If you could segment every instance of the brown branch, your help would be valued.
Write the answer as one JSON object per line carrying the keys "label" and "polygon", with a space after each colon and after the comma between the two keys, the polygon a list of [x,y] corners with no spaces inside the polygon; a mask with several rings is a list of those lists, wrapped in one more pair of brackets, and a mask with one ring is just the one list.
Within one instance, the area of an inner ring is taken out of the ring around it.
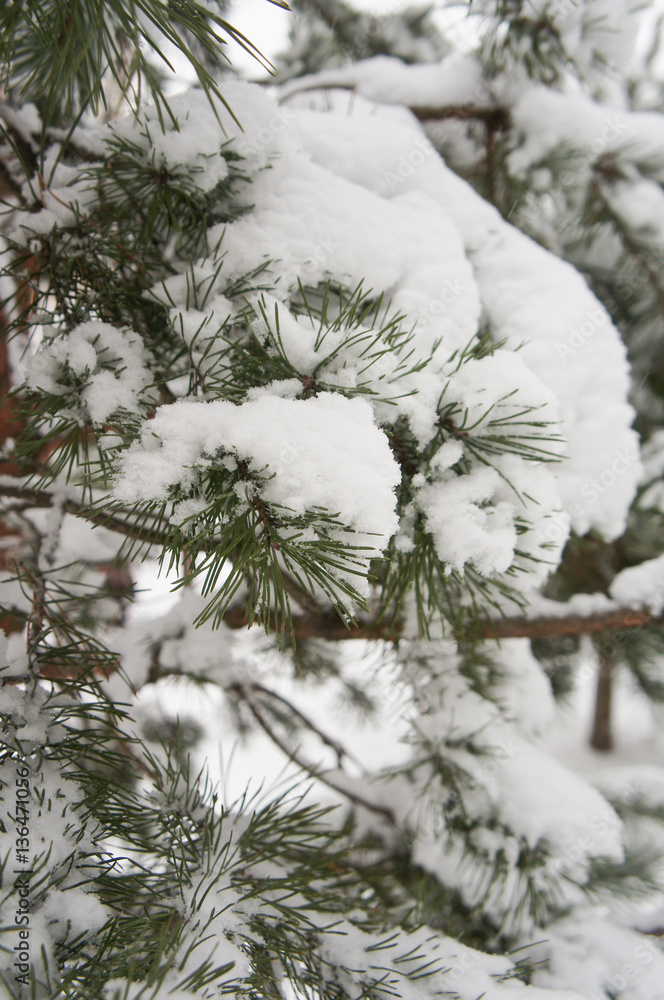
{"label": "brown branch", "polygon": [[[654,615],[645,609],[636,610],[622,608],[585,617],[580,615],[556,616],[527,619],[523,617],[481,620],[474,625],[473,634],[478,638],[492,640],[511,638],[523,638],[538,639],[622,631],[664,624],[664,615]],[[286,627],[285,633],[298,641],[316,638],[329,641],[341,641],[355,639],[397,641],[402,633],[402,622],[391,624],[387,621],[372,619],[347,628],[333,610],[306,617],[293,617],[291,625]],[[246,606],[241,602],[230,607],[224,617],[225,624],[232,629],[247,627]],[[270,627],[277,628],[277,623],[271,618]]]}
{"label": "brown branch", "polygon": [[[654,615],[646,609],[619,608],[587,616],[577,614],[532,618],[516,617],[479,621],[475,626],[475,636],[486,639],[521,638],[537,639],[621,631],[664,624],[664,614]],[[290,596],[302,606],[306,614],[292,617],[291,623],[285,625],[285,635],[298,641],[317,638],[329,641],[342,641],[350,639],[381,640],[394,643],[401,636],[403,623],[373,618],[360,620],[358,624],[347,627],[334,610],[324,610],[300,586],[294,578],[284,575],[284,585]],[[94,511],[68,498],[62,501],[62,509],[68,513],[129,537],[163,547],[168,544],[168,535],[153,528],[137,528],[120,517]],[[52,506],[53,495],[46,490],[0,483],[0,495],[23,500],[37,507]],[[239,602],[228,607],[223,622],[232,629],[246,628],[253,620],[248,619],[246,602]],[[277,632],[280,626],[272,614],[268,625]]]}
{"label": "brown branch", "polygon": [[314,597],[307,592],[298,582],[294,577],[280,568],[281,579],[285,590],[289,598],[297,602],[305,613],[305,617],[320,615],[322,611],[321,607]]}
{"label": "brown branch", "polygon": [[481,638],[491,639],[514,638],[527,638],[536,639],[593,634],[606,631],[613,632],[664,624],[664,614],[654,615],[646,609],[637,610],[622,608],[585,617],[580,615],[556,616],[528,619],[520,617],[478,622],[478,633]]}
{"label": "brown branch", "polygon": [[[395,642],[401,635],[401,623],[392,624],[388,621],[376,619],[361,621],[356,625],[346,626],[334,610],[326,611],[322,610],[305,616],[293,616],[290,623],[280,624],[272,613],[269,618],[269,628],[277,633],[283,630],[285,636],[300,641],[311,639],[322,639],[328,641],[342,641],[350,639],[383,640],[389,642]],[[253,623],[253,618],[247,618],[247,607],[245,602],[238,602],[229,607],[223,617],[224,623],[231,629],[246,628]]]}
{"label": "brown branch", "polygon": [[501,107],[477,107],[462,105],[444,105],[438,106],[425,105],[421,106],[412,106],[408,108],[419,121],[439,120],[455,120],[462,121],[475,120],[483,122],[491,132],[505,130],[510,127],[511,121],[509,111]]}
{"label": "brown branch", "polygon": [[[292,635],[297,639],[320,637],[332,640],[348,638],[348,630],[336,613],[323,610],[314,598],[308,594],[292,576],[282,571],[281,575],[284,587],[290,598],[297,602],[306,614],[293,618],[294,628],[286,627],[286,635]],[[60,503],[62,511],[73,516],[78,516],[89,522],[138,541],[165,547],[169,542],[169,535],[154,528],[135,526],[122,517],[92,510],[84,505],[70,499],[63,499]],[[47,490],[0,482],[0,497],[22,500],[34,507],[51,508],[55,497]],[[248,619],[246,603],[242,602],[229,608],[224,617],[225,623],[232,628],[245,628],[254,621]],[[353,638],[390,638],[389,630],[383,623],[371,622],[352,629]],[[277,632],[280,628],[279,623],[271,616],[270,627]]]}

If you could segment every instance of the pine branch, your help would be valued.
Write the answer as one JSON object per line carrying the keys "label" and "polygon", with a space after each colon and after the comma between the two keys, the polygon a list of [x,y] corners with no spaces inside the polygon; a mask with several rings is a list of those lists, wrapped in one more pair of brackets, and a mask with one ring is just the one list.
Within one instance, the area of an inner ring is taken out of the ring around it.
{"label": "pine branch", "polygon": [[[522,638],[536,639],[637,629],[664,623],[664,614],[654,614],[645,609],[620,608],[588,616],[575,615],[542,617],[529,619],[522,616],[478,621],[475,631],[477,636],[484,639]],[[289,574],[283,574],[284,585],[290,597],[302,606],[307,614],[293,617],[291,624],[286,626],[285,633],[297,641],[316,638],[332,641],[359,639],[396,641],[402,633],[402,623],[377,618],[363,619],[358,625],[347,627],[334,610],[326,611]],[[167,535],[154,529],[134,526],[122,517],[94,511],[70,499],[59,501],[65,512],[137,540],[161,546],[167,545]],[[51,507],[55,496],[46,490],[4,483],[0,484],[0,496],[24,500],[37,507],[46,508]],[[229,607],[223,618],[225,624],[233,630],[249,626],[246,602],[238,602]],[[278,631],[278,625],[272,614],[269,627]]]}

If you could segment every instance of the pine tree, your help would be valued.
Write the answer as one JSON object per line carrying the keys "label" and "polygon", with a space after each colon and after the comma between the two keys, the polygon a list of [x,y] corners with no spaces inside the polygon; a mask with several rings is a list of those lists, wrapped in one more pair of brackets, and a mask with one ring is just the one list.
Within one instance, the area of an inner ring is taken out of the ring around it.
{"label": "pine tree", "polygon": [[[654,917],[662,891],[660,852],[664,781],[656,767],[589,781],[555,761],[537,740],[595,643],[605,740],[613,670],[624,663],[651,701],[661,702],[662,474],[661,298],[659,112],[641,109],[657,99],[646,58],[628,80],[616,72],[637,24],[627,2],[620,38],[606,31],[603,4],[473,3],[477,51],[462,53],[425,9],[362,15],[339,0],[297,5],[291,50],[276,66],[277,93],[234,79],[223,52],[229,36],[255,52],[212,3],[108,0],[95,3],[7,3],[0,12],[4,96],[1,119],[3,389],[2,570],[6,668],[2,671],[2,870],[0,980],[6,996],[125,1000],[220,996],[496,1000],[589,997],[653,1000],[664,976]],[[188,709],[195,693],[220,708],[213,739],[232,726],[242,742],[260,732],[290,768],[276,789],[251,782],[237,799],[216,787],[200,752],[206,724]],[[156,562],[176,587],[176,602],[161,617],[140,617],[133,608],[142,561]],[[171,97],[164,62],[174,47],[190,61],[200,85]],[[381,752],[364,758],[350,722],[373,718]],[[344,704],[345,727],[326,707]]]}

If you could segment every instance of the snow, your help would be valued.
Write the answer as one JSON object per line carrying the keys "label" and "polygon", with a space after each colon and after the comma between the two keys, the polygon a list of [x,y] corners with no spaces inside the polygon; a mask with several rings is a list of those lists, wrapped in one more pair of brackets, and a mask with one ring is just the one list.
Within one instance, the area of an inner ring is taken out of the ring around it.
{"label": "snow", "polygon": [[[381,980],[384,976],[394,992],[404,1000],[422,1000],[434,993],[450,994],[462,1000],[474,1000],[484,996],[504,1000],[581,1000],[579,993],[563,990],[543,991],[508,978],[513,968],[511,961],[503,956],[489,955],[467,946],[443,934],[433,936],[429,928],[399,934],[391,948],[376,950],[381,940],[377,934],[369,934],[346,921],[340,921],[333,934],[326,935],[323,942],[323,952],[348,991],[352,990],[353,978],[344,970],[375,969]],[[427,977],[408,979],[408,971],[414,972],[426,962],[432,962],[433,970]]]}
{"label": "snow", "polygon": [[312,76],[302,76],[282,86],[280,92],[286,100],[292,95],[313,88],[342,87],[346,86],[357,90],[363,97],[383,103],[424,107],[455,106],[472,99],[478,89],[483,86],[482,66],[474,56],[455,54],[445,57],[441,62],[424,65],[407,65],[398,58],[387,56],[380,56],[358,61],[348,66],[325,70]]}
{"label": "snow", "polygon": [[487,577],[506,572],[512,563],[517,539],[512,506],[505,502],[490,503],[501,483],[497,470],[490,467],[478,467],[468,475],[456,476],[423,487],[416,493],[415,504],[425,515],[427,529],[433,536],[439,557],[452,568],[461,572],[467,562]]}
{"label": "snow", "polygon": [[5,646],[3,658],[12,674],[20,676],[29,672],[29,660],[27,650],[27,634],[23,631],[11,634],[5,638],[3,633],[1,641]]}
{"label": "snow", "polygon": [[[635,413],[627,401],[629,374],[625,348],[603,307],[597,301],[578,272],[509,225],[462,180],[448,170],[423,137],[419,126],[403,109],[381,108],[380,113],[356,96],[350,116],[327,112],[299,111],[299,137],[316,161],[399,204],[415,192],[434,209],[441,207],[462,238],[473,275],[464,281],[463,295],[454,300],[466,309],[470,289],[480,298],[494,337],[513,350],[521,346],[520,357],[557,399],[568,452],[555,471],[559,492],[574,529],[582,535],[594,527],[610,540],[624,531],[626,513],[640,475],[637,437],[630,427]],[[443,338],[443,346],[462,347],[464,338],[439,325],[436,316],[428,328]],[[602,357],[602,379],[595,379],[594,366],[588,361],[591,351],[593,358]],[[362,151],[371,147],[371,153],[365,158]]]}
{"label": "snow", "polygon": [[237,479],[236,490],[239,501],[249,505],[254,495],[297,516],[315,508],[324,508],[354,530],[353,542],[365,547],[359,558],[364,561],[379,553],[397,528],[395,489],[401,478],[384,434],[375,425],[372,409],[363,399],[348,399],[328,392],[303,400],[265,396],[237,405],[221,400],[206,402],[182,400],[160,409],[143,428],[140,442],[135,442],[123,457],[121,471],[114,488],[115,497],[123,503],[168,499],[177,484],[186,490],[196,489],[202,473],[209,468],[237,469],[245,461],[255,484]]}
{"label": "snow", "polygon": [[[354,288],[362,278],[367,289],[388,292],[394,311],[405,311],[412,323],[418,321],[418,354],[425,357],[442,337],[447,355],[457,347],[464,347],[477,331],[479,303],[468,264],[457,232],[444,211],[418,195],[400,197],[390,201],[333,173],[328,167],[310,162],[308,157],[291,150],[274,163],[270,172],[258,176],[251,190],[255,211],[223,228],[223,237],[228,265],[222,276],[227,281],[270,259],[270,270],[284,288],[295,288],[298,275],[312,285],[331,278]],[[211,242],[222,235],[221,229],[210,233]]]}
{"label": "snow", "polygon": [[648,160],[656,151],[664,136],[664,121],[659,113],[643,111],[626,112],[609,108],[580,92],[562,93],[543,86],[529,86],[517,96],[511,110],[514,121],[523,136],[522,144],[510,155],[510,169],[516,173],[523,173],[534,164],[546,158],[549,153],[563,143],[583,152],[589,162],[604,154],[618,153],[628,160]]}
{"label": "snow", "polygon": [[[454,458],[441,451],[415,498],[442,558],[452,570],[472,566],[484,575],[517,571],[518,585],[537,586],[558,558],[570,521],[581,533],[595,526],[609,538],[621,531],[639,465],[627,450],[633,443],[624,351],[614,329],[577,274],[509,227],[445,167],[409,114],[384,108],[379,116],[358,98],[352,115],[278,107],[258,88],[230,81],[222,87],[244,130],[218,105],[224,131],[245,152],[253,209],[237,220],[211,228],[207,244],[216,250],[152,291],[168,304],[175,332],[185,343],[204,381],[211,339],[237,317],[241,304],[225,295],[231,282],[263,264],[275,288],[261,299],[251,298],[255,335],[262,340],[277,325],[281,350],[303,381],[315,372],[330,392],[300,400],[293,377],[250,391],[238,406],[206,396],[161,408],[123,459],[114,494],[124,503],[173,498],[176,485],[187,493],[171,512],[172,522],[188,530],[205,508],[197,487],[216,450],[250,463],[251,474],[265,476],[259,496],[299,514],[323,506],[358,533],[354,541],[377,554],[397,530],[394,489],[400,479],[382,429],[401,416],[422,447],[438,432],[439,406],[451,407],[460,431],[478,439],[518,432],[520,420],[540,421],[525,443],[562,459],[554,470],[525,464],[519,456],[495,456],[492,470],[474,457],[460,434]],[[131,333],[94,321],[44,345],[28,366],[28,385],[63,396],[68,411],[100,424],[120,408],[137,413],[149,399],[148,362]],[[390,316],[403,312],[402,328],[417,369],[403,373],[393,352],[382,354],[380,341],[366,358],[373,330],[328,331],[323,339],[312,323],[291,310],[299,276],[313,286],[328,279],[385,294]],[[109,133],[136,142],[146,155],[181,163],[206,191],[221,179],[220,126],[204,97],[195,94],[174,103],[180,129],[157,135],[153,111],[113,124]],[[593,316],[593,346],[603,350],[607,377],[595,384],[581,347],[564,345]],[[481,360],[460,355],[479,335],[484,317],[507,347]],[[477,64],[466,59],[446,65],[445,73],[461,87],[475,85]],[[391,62],[369,60],[362,72],[386,79],[395,71]],[[413,508],[404,516],[399,547],[409,547]],[[247,487],[237,483],[238,502],[249,502]],[[87,140],[95,152],[106,129]],[[558,412],[567,445],[557,436]],[[365,400],[343,397],[361,389]]]}
{"label": "snow", "polygon": [[589,617],[607,612],[618,610],[620,606],[617,601],[613,600],[603,593],[596,592],[588,594],[582,593],[575,594],[566,602],[552,600],[544,597],[538,593],[534,593],[529,596],[529,603],[525,611],[524,617],[533,619],[542,618],[568,617],[576,615],[580,617]]}
{"label": "snow", "polygon": [[62,565],[75,561],[100,564],[111,563],[115,560],[122,541],[122,537],[100,525],[94,525],[80,518],[65,514],[58,528],[57,546],[52,557],[53,565]]}
{"label": "snow", "polygon": [[534,949],[535,960],[547,959],[545,966],[534,974],[534,983],[545,988],[567,982],[586,996],[602,998],[617,996],[622,1000],[664,1000],[664,956],[657,940],[637,933],[625,927],[619,927],[591,911],[581,911],[552,925],[547,931],[547,941]]}
{"label": "snow", "polygon": [[[576,533],[584,534],[593,527],[610,540],[624,531],[628,507],[635,493],[640,471],[637,436],[630,428],[635,413],[627,401],[629,374],[625,347],[605,311],[593,297],[579,273],[506,224],[462,182],[447,171],[449,210],[470,242],[475,271],[495,336],[514,349],[523,343],[522,358],[559,400],[562,433],[568,441],[566,458],[555,470],[559,491]],[[602,380],[596,379],[585,346],[561,357],[557,346],[591,323],[593,357],[602,357]]]}
{"label": "snow", "polygon": [[554,854],[573,865],[579,857],[598,856],[622,860],[623,852],[620,821],[605,799],[586,782],[538,748],[521,743],[522,751],[496,774],[501,811],[511,828],[525,837],[532,846],[542,839],[549,843]]}
{"label": "snow", "polygon": [[646,608],[654,615],[659,615],[664,609],[664,556],[660,556],[633,567],[622,570],[611,583],[610,590],[611,597],[624,607],[639,608]]}
{"label": "snow", "polygon": [[[330,326],[310,315],[295,316],[273,296],[265,294],[250,300],[256,315],[250,320],[254,334],[270,354],[284,358],[297,371],[301,381],[289,379],[273,382],[270,386],[250,389],[246,398],[258,398],[268,392],[281,396],[294,395],[302,391],[302,384],[313,379],[319,386],[344,392],[355,390],[393,403],[401,401],[410,381],[406,373],[409,367],[410,342],[404,333],[397,342],[384,334],[370,326],[355,325],[349,330],[341,323]],[[377,413],[389,414],[389,407],[376,408]]]}
{"label": "snow", "polygon": [[70,226],[75,224],[77,216],[82,215],[95,198],[88,182],[77,168],[62,162],[59,143],[54,143],[45,152],[39,186],[33,181],[24,183],[24,191],[26,202],[35,201],[43,206],[39,212],[22,213],[21,220],[11,235],[19,242],[29,242],[33,235],[50,233],[55,225]]}
{"label": "snow", "polygon": [[[247,954],[233,941],[234,931],[241,942],[249,929],[239,906],[238,891],[233,888],[228,874],[213,870],[209,875],[194,880],[194,884],[183,889],[181,903],[182,913],[189,925],[189,932],[201,938],[208,959],[218,967],[233,963],[227,978],[240,979],[251,975],[251,966]],[[183,971],[182,980],[200,967],[202,957],[197,950],[187,958]],[[239,824],[241,834],[243,824],[241,820]]]}
{"label": "snow", "polygon": [[26,383],[31,389],[64,397],[72,413],[80,406],[82,413],[96,424],[102,424],[115,413],[122,410],[132,413],[140,412],[147,388],[154,379],[148,367],[149,359],[147,351],[138,335],[130,331],[122,331],[102,321],[89,321],[79,325],[66,334],[43,342],[41,349],[28,362],[26,368]]}
{"label": "snow", "polygon": [[[325,507],[362,532],[371,532],[387,540],[395,528],[394,490],[401,477],[382,433],[375,426],[371,409],[363,400],[346,398],[323,392],[317,397],[304,400],[263,397],[238,405],[219,400],[205,403],[183,400],[157,411],[154,418],[144,426],[142,440],[127,451],[114,493],[125,504],[143,499],[164,500],[175,483],[190,488],[196,480],[196,470],[211,466],[218,450],[229,456],[233,468],[233,458],[249,461],[251,471],[269,480],[259,490],[266,500],[299,513],[314,507]],[[288,455],[288,474],[269,478],[277,463],[284,460],[287,445],[293,450]]]}
{"label": "snow", "polygon": [[211,103],[202,91],[190,90],[186,94],[169,97],[169,108],[173,116],[164,113],[160,123],[157,107],[149,105],[142,107],[137,117],[129,116],[112,122],[108,129],[83,129],[78,134],[85,148],[99,156],[110,131],[111,139],[117,141],[130,140],[150,162],[158,168],[189,176],[202,191],[209,192],[228,176],[228,167],[221,150],[227,139],[219,118],[220,102]]}
{"label": "snow", "polygon": [[[617,332],[579,274],[511,227],[442,164],[411,115],[356,98],[349,116],[333,93],[327,112],[277,107],[257,88],[231,83],[223,87],[245,131],[217,110],[245,155],[253,209],[241,218],[209,230],[210,254],[152,290],[168,304],[175,335],[188,349],[193,366],[205,367],[205,348],[219,331],[238,337],[239,310],[246,305],[257,339],[274,353],[273,330],[295,375],[254,388],[234,404],[199,386],[189,398],[159,407],[121,459],[112,493],[123,504],[171,502],[170,523],[190,531],[212,503],[203,487],[211,469],[230,487],[232,512],[242,514],[260,502],[295,517],[325,509],[340,520],[331,537],[366,547],[358,559],[364,571],[397,531],[401,551],[413,546],[409,533],[418,511],[450,572],[470,567],[487,577],[512,571],[526,587],[539,585],[559,556],[571,523],[581,533],[594,527],[609,540],[620,533],[642,472],[631,422],[626,354]],[[412,834],[415,860],[508,930],[521,902],[521,854],[527,848],[541,853],[540,885],[559,887],[561,906],[577,903],[592,858],[623,859],[624,826],[602,791],[545,752],[539,742],[554,718],[550,686],[523,639],[488,648],[499,670],[487,696],[469,679],[450,644],[429,644],[404,664],[401,684],[414,686],[416,709],[410,717],[408,776],[380,773],[382,759],[368,776],[329,771],[337,784],[389,805],[405,830],[429,816]],[[625,930],[596,909],[559,920],[540,949],[549,966],[535,971],[533,987],[506,980],[512,962],[474,951],[441,935],[436,942],[443,965],[435,986],[469,1000],[484,994],[502,1000],[571,997],[565,987],[632,1000],[652,999],[664,976],[664,961],[652,942]],[[94,320],[56,337],[46,328],[42,347],[26,366],[30,388],[61,397],[64,409],[81,423],[105,424],[118,410],[142,414],[150,402],[150,362],[136,334]],[[148,685],[157,652],[162,670],[227,687],[250,675],[254,665],[229,629],[192,628],[206,601],[188,588],[166,616],[155,622],[140,621],[106,637],[134,690]],[[416,361],[429,362],[400,379],[394,355],[368,365],[363,350],[374,329],[324,331],[295,310],[298,278],[313,286],[330,279],[385,294],[390,316],[402,310]],[[200,94],[175,101],[180,128],[159,133],[153,111],[111,126],[117,136],[140,141],[143,154],[171,171],[183,169],[208,194],[227,174],[220,123]],[[483,87],[475,60],[455,58],[412,70],[384,57],[317,76],[305,86],[351,86],[380,101],[465,101]],[[213,871],[183,891],[179,906],[193,936],[209,936],[206,955],[215,964],[236,963],[229,978],[248,974],[249,960],[232,936],[250,926],[225,873]],[[43,800],[33,822],[35,842],[54,865],[66,865],[75,850],[72,818],[80,791],[44,756],[34,780]],[[533,116],[549,106],[535,85],[513,104],[525,140],[509,160],[515,172],[528,170],[558,141],[575,107],[584,128],[599,121],[595,103],[572,93],[557,94],[537,142]],[[580,595],[565,606],[539,600],[534,608],[560,614],[645,605],[658,614],[664,607],[664,556],[620,573],[606,595]],[[58,923],[70,922],[72,933],[100,928],[108,914],[102,906],[71,883],[48,899],[35,926],[47,953]],[[613,185],[614,210],[654,244],[664,235],[662,194],[654,182],[631,175],[632,185]],[[371,968],[376,940],[343,919],[320,947],[351,993],[358,983],[348,970]],[[413,499],[400,524],[395,509],[401,472],[389,446],[388,431],[398,417],[407,423],[419,448],[442,438],[412,478]],[[19,738],[43,747],[60,736],[38,711],[45,694],[9,689],[7,706]],[[462,807],[476,828],[469,840],[477,867],[471,876],[460,838],[441,826],[452,792],[431,763],[438,760],[465,779]],[[56,170],[36,227],[72,218],[63,196],[75,197],[75,179],[64,166]],[[240,303],[229,292],[230,283],[264,263],[272,291]],[[88,543],[55,508],[48,515],[61,549],[85,556]],[[525,423],[529,454],[498,454],[487,463],[481,450]],[[379,959],[404,1000],[421,1000],[429,990],[404,976],[393,956]],[[465,353],[487,325],[503,346],[490,358]],[[616,150],[635,117],[605,122],[599,141]],[[581,19],[565,27],[589,53],[601,45]],[[25,671],[24,639],[8,643],[10,667]],[[403,936],[399,944],[427,948],[429,930]],[[88,559],[108,558],[114,547],[103,534]],[[300,399],[314,374],[328,390]],[[661,804],[661,780],[650,775],[649,800]],[[120,675],[103,682],[106,692],[119,693]],[[616,58],[631,45],[628,34],[611,50]],[[505,874],[486,888],[499,857]],[[316,538],[312,529],[292,535],[306,544]],[[202,957],[197,953],[180,972],[192,972]],[[417,817],[412,802],[419,791],[425,804]],[[178,997],[174,974],[163,988]],[[198,299],[191,277],[208,292]],[[544,451],[560,461],[544,465]],[[140,725],[141,700],[132,704]]]}
{"label": "snow", "polygon": [[664,807],[664,770],[654,765],[642,764],[640,765],[616,765],[599,773],[594,779],[595,785],[612,801],[628,807],[635,802],[639,802],[654,810]]}
{"label": "snow", "polygon": [[[31,692],[7,686],[3,688],[3,713],[9,718],[11,726],[16,732],[15,740],[23,749],[23,753],[29,753],[31,745],[39,747],[62,740],[65,733],[61,726],[54,724],[51,714],[48,710],[48,697],[40,687]],[[8,646],[8,664],[17,673],[25,671],[27,667],[27,657],[25,653],[25,637],[17,635],[9,637]],[[18,645],[23,647],[19,656],[14,651]]]}
{"label": "snow", "polygon": [[[412,718],[414,760],[420,759],[417,787],[421,795],[419,818],[412,815],[414,796],[411,788],[405,818],[417,821],[415,857],[419,864],[436,874],[444,884],[455,884],[470,906],[482,899],[483,910],[499,921],[508,918],[513,901],[519,899],[519,858],[524,843],[544,853],[538,878],[553,885],[561,897],[573,898],[578,889],[559,878],[562,870],[570,870],[582,884],[590,857],[623,858],[622,825],[613,807],[589,782],[555,760],[526,735],[546,726],[551,718],[551,694],[546,695],[547,711],[535,706],[535,719],[529,718],[532,705],[542,698],[543,676],[527,651],[522,648],[514,668],[530,680],[519,701],[502,698],[500,681],[491,700],[477,693],[459,670],[459,660],[451,643],[435,643],[403,647],[405,678],[415,685],[417,715]],[[480,856],[472,861],[452,830],[445,830],[441,809],[451,790],[462,795],[464,816],[480,821],[476,846]],[[433,780],[431,758],[443,760],[452,774],[455,768],[472,780],[464,782],[463,791],[446,781],[441,789]],[[496,853],[505,852],[503,873],[486,894]],[[497,663],[511,669],[510,653],[519,649],[518,641],[499,653]]]}
{"label": "snow", "polygon": [[[223,89],[244,127],[244,133],[221,112],[226,130],[246,145],[246,168],[253,173],[251,214],[209,231],[209,246],[220,245],[224,263],[219,270],[211,258],[194,264],[194,279],[205,283],[208,302],[221,301],[221,309],[193,305],[189,276],[170,277],[155,294],[168,298],[179,335],[201,353],[216,327],[233,314],[225,293],[230,282],[266,262],[276,290],[253,303],[257,337],[277,321],[284,354],[302,377],[320,370],[328,387],[346,393],[363,381],[378,396],[393,395],[392,405],[371,400],[379,426],[403,414],[420,445],[436,432],[442,380],[446,381],[443,405],[456,405],[466,426],[477,436],[507,433],[522,417],[543,423],[528,444],[563,458],[553,471],[529,469],[514,459],[494,462],[503,481],[519,480],[511,495],[487,469],[466,468],[462,477],[427,483],[417,502],[428,518],[439,552],[454,569],[469,564],[488,574],[518,567],[529,587],[543,579],[564,544],[569,521],[582,533],[594,526],[610,539],[621,531],[639,472],[630,425],[633,413],[626,401],[628,375],[624,349],[611,323],[577,273],[514,230],[446,169],[411,117],[389,109],[371,117],[369,106],[357,100],[352,116],[276,107],[260,89],[233,83]],[[317,344],[314,326],[288,309],[304,264],[311,285],[329,279],[387,294],[393,311],[404,312],[404,330],[411,329],[414,357],[429,364],[397,381],[382,357],[370,367],[348,347],[339,351],[341,331]],[[171,429],[168,443],[150,451],[148,440],[168,418],[159,414],[125,460],[115,496],[126,501],[165,498],[176,481],[190,489],[198,479],[191,467],[174,479],[169,463],[190,466],[201,458],[201,444],[177,450]],[[279,450],[298,446],[287,413],[295,414],[306,401],[293,399],[293,379],[250,393],[241,410],[244,419],[258,405],[285,420],[287,441],[258,445],[245,439],[238,452],[275,469]],[[265,497],[301,513],[315,500],[336,513],[341,503],[302,480],[290,455],[287,465],[298,481],[288,490],[279,474],[266,488]],[[494,357],[450,363],[479,333],[483,309],[497,338],[508,342]],[[581,348],[565,348],[568,340],[590,320],[594,316],[593,346],[605,356],[605,378],[596,381]],[[396,529],[381,513],[360,530],[377,532],[377,551]],[[534,525],[522,539],[526,557],[515,557],[516,522]],[[178,524],[201,509],[192,496],[184,509],[172,513]],[[567,445],[556,439],[558,410]],[[491,514],[481,506],[500,493]],[[529,474],[538,499],[531,501]],[[456,513],[444,496],[458,500]],[[367,495],[388,495],[379,486]],[[398,544],[410,545],[407,529]],[[342,513],[358,531],[355,516]],[[335,361],[321,366],[326,351]]]}
{"label": "snow", "polygon": [[500,677],[492,689],[492,696],[500,706],[507,719],[514,722],[526,735],[535,737],[549,729],[555,718],[556,710],[550,683],[540,664],[532,654],[529,639],[507,639],[497,643],[487,643],[487,651],[498,668]]}
{"label": "snow", "polygon": [[0,116],[7,124],[16,129],[20,135],[29,140],[33,133],[41,134],[42,122],[37,108],[33,103],[27,102],[19,108],[13,108],[7,103],[3,101],[0,105]]}
{"label": "snow", "polygon": [[605,185],[603,191],[606,200],[622,223],[644,248],[649,248],[658,251],[664,242],[664,193],[658,182],[639,177],[638,172],[627,163],[620,171],[628,177]]}

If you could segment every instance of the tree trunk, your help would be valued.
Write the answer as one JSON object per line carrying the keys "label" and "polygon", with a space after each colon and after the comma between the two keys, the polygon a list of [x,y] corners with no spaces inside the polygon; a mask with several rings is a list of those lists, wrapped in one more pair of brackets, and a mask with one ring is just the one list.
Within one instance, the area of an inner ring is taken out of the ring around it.
{"label": "tree trunk", "polygon": [[590,743],[595,750],[608,751],[613,748],[613,742],[611,724],[612,680],[613,662],[601,654],[597,678],[595,710],[593,728]]}

